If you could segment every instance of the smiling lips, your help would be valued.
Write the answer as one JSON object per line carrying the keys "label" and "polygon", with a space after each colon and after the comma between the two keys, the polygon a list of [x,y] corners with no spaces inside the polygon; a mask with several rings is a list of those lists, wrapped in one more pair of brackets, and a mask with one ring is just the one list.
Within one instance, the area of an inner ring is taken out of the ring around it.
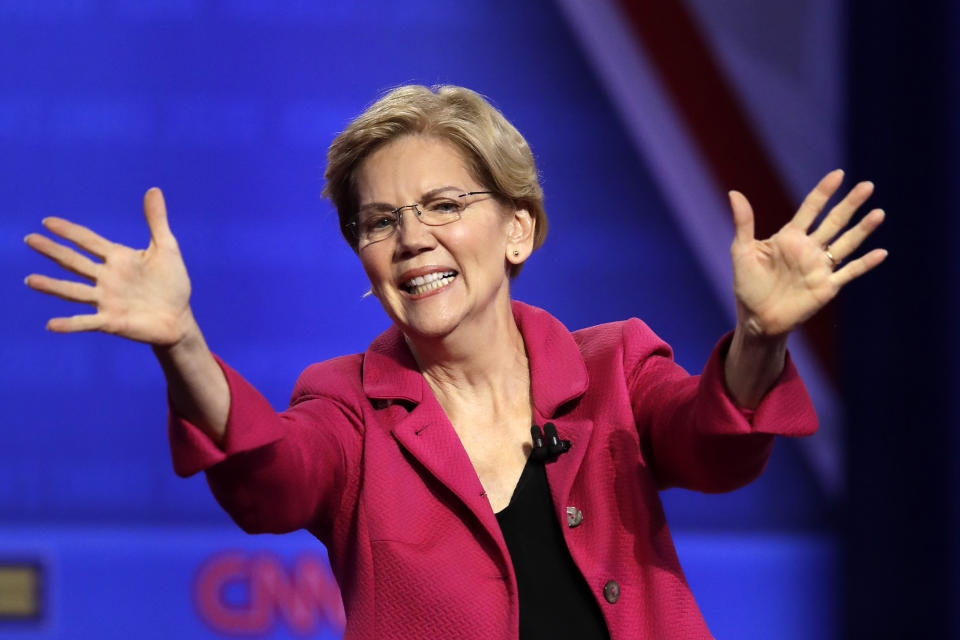
{"label": "smiling lips", "polygon": [[453,270],[447,270],[443,271],[437,271],[422,275],[416,276],[407,280],[400,285],[403,290],[415,297],[420,297],[442,288],[452,283],[457,276],[457,272]]}

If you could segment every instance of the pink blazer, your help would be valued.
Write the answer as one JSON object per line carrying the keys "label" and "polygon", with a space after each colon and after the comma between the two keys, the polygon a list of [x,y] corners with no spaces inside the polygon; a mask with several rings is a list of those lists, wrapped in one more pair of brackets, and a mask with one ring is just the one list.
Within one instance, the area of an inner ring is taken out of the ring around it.
{"label": "pink blazer", "polygon": [[[499,526],[473,467],[454,430],[417,367],[398,329],[394,326],[375,339],[366,352],[310,365],[297,380],[289,409],[279,413],[241,376],[221,361],[232,395],[224,450],[219,449],[197,427],[171,414],[170,437],[175,471],[184,476],[204,470],[219,504],[248,532],[284,532],[306,527],[327,547],[346,610],[345,639],[517,639],[519,619],[516,579]],[[731,490],[753,480],[765,467],[775,434],[796,436],[814,433],[817,421],[807,393],[789,357],[780,380],[754,411],[739,411],[725,391],[721,366],[729,338],[717,344],[701,376],[690,376],[673,361],[671,349],[637,318],[571,332],[544,310],[515,302],[512,306],[528,351],[536,424],[552,421],[573,447],[546,468],[556,516],[572,556],[599,603],[612,638],[689,639],[711,637],[681,570],[657,491],[673,485],[711,492]]]}

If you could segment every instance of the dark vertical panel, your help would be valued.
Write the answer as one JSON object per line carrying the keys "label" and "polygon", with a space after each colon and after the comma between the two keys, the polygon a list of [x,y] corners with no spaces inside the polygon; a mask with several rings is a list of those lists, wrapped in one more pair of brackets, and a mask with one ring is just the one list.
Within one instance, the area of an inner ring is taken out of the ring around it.
{"label": "dark vertical panel", "polygon": [[891,248],[890,259],[871,277],[853,286],[843,299],[844,394],[850,408],[849,456],[850,496],[846,534],[846,637],[956,637],[954,612],[958,604],[955,557],[958,532],[952,510],[958,498],[955,468],[957,463],[956,412],[957,392],[955,280],[957,236],[955,222],[956,138],[948,135],[957,116],[955,94],[957,51],[950,26],[955,10],[953,2],[908,3],[850,0],[848,22],[850,96],[847,128],[853,177],[874,179],[878,186],[875,202],[889,213],[877,244]]}
{"label": "dark vertical panel", "polygon": [[[952,456],[950,486],[955,488],[951,497],[953,543],[952,554],[952,581],[949,586],[952,597],[952,629],[954,637],[960,636],[960,402],[955,400],[952,410],[951,446]],[[956,70],[960,65],[960,40],[956,36],[960,31],[960,9],[954,6],[950,23],[952,38],[950,56],[953,63],[953,71],[951,75],[950,98],[951,112],[955,115],[950,120],[950,164],[955,177],[960,166],[960,118],[956,115],[960,106],[960,83]],[[960,320],[960,261],[954,253],[951,263],[949,298],[951,305],[954,333]],[[953,186],[951,205],[948,215],[953,248],[960,246],[960,193],[960,180],[954,179],[949,182]],[[960,340],[954,336],[951,360],[954,365],[951,388],[955,399],[960,388],[960,367],[955,363],[960,363]]]}

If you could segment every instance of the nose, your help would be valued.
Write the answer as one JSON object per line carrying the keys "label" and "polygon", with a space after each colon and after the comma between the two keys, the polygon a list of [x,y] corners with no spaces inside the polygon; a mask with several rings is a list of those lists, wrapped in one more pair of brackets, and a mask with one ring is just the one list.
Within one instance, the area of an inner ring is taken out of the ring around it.
{"label": "nose", "polygon": [[398,257],[405,258],[430,250],[436,246],[436,240],[429,226],[424,224],[420,221],[418,208],[415,204],[404,207],[397,211],[399,218],[396,233],[396,249]]}

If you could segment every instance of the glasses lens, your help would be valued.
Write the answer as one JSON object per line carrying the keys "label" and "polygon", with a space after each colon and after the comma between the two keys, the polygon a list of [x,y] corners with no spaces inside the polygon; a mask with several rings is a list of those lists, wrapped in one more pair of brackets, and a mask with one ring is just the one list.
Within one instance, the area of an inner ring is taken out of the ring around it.
{"label": "glasses lens", "polygon": [[458,220],[465,206],[464,199],[458,199],[446,197],[442,197],[429,200],[422,205],[422,213],[420,218],[423,223],[433,226],[438,226],[451,223]]}
{"label": "glasses lens", "polygon": [[367,244],[385,239],[393,232],[397,224],[397,217],[394,213],[374,212],[368,212],[361,214],[357,222],[357,228],[360,244]]}

